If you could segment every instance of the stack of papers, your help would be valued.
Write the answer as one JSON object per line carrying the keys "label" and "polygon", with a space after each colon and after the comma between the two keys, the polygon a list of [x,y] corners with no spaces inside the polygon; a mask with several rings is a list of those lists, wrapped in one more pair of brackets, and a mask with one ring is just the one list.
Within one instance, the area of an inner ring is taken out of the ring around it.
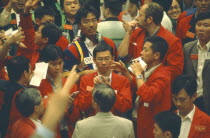
{"label": "stack of papers", "polygon": [[30,85],[39,87],[42,80],[42,79],[46,79],[46,78],[48,67],[49,64],[44,62],[39,62],[41,63],[36,63],[35,66],[34,74],[30,82]]}
{"label": "stack of papers", "polygon": [[[139,63],[145,72],[147,65],[144,61],[143,61],[141,57],[139,57],[133,60],[138,60]],[[133,73],[133,71],[131,67],[129,65],[128,69]]]}

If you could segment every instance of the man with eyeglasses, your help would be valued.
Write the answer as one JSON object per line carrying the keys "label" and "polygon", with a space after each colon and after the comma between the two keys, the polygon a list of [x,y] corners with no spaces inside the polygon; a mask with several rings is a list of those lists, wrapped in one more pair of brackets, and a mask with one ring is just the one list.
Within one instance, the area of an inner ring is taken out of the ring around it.
{"label": "man with eyeglasses", "polygon": [[81,111],[82,111],[84,116],[82,117],[88,117],[94,115],[95,115],[95,111],[92,106],[92,91],[95,85],[100,84],[105,84],[109,85],[115,90],[116,96],[116,101],[114,105],[111,110],[112,113],[119,116],[128,111],[132,106],[132,101],[131,96],[130,85],[128,79],[121,75],[112,72],[111,68],[111,64],[112,64],[114,59],[113,54],[113,50],[109,45],[104,42],[100,43],[102,44],[97,45],[93,52],[93,59],[98,71],[91,74],[86,75],[81,78],[80,84],[80,88],[79,90],[80,92],[78,96],[78,101],[77,105]]}
{"label": "man with eyeglasses", "polygon": [[64,61],[64,69],[66,70],[70,70],[73,66],[74,65],[78,65],[77,67],[77,71],[79,72],[88,69],[96,69],[95,63],[93,61],[93,51],[97,44],[102,43],[100,42],[105,42],[109,45],[114,49],[113,51],[115,59],[117,58],[117,50],[116,50],[114,42],[110,39],[103,37],[99,34],[97,32],[97,28],[99,16],[100,16],[94,8],[90,6],[85,6],[87,7],[80,8],[76,14],[75,17],[75,23],[78,24],[79,28],[81,31],[81,35],[77,36],[80,37],[72,43],[68,47],[64,52],[65,56]]}
{"label": "man with eyeglasses", "polygon": [[172,86],[172,97],[174,104],[178,109],[178,115],[180,115],[182,121],[180,134],[178,138],[198,138],[200,137],[205,138],[209,138],[210,136],[210,117],[206,114],[197,108],[193,103],[197,96],[196,92],[197,88],[196,78],[195,80],[192,76],[182,75],[176,78]]}

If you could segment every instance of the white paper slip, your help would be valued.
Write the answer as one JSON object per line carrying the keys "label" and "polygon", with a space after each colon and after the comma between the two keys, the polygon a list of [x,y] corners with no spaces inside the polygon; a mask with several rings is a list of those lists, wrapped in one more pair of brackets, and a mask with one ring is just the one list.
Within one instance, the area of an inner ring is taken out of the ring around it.
{"label": "white paper slip", "polygon": [[31,80],[30,83],[30,85],[39,87],[43,76],[43,72],[39,71],[34,71],[34,75]]}
{"label": "white paper slip", "polygon": [[[143,61],[141,57],[139,57],[133,60],[138,60],[140,64],[144,71],[146,70],[147,64]],[[131,67],[129,65],[128,69],[133,73],[133,71]]]}

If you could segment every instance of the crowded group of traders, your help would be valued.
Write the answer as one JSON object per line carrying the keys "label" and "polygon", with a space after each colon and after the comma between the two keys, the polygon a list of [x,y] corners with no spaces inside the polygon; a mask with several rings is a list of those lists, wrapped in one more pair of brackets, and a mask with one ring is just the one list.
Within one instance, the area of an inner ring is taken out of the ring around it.
{"label": "crowded group of traders", "polygon": [[[45,137],[71,137],[75,138],[90,137],[104,137],[173,138],[199,138],[210,138],[210,27],[210,0],[7,0],[3,0],[1,5],[0,22],[0,137],[15,138],[36,136],[37,130],[40,126],[48,128],[53,132],[47,135],[47,129],[43,132]],[[106,112],[132,121],[132,127],[124,119],[118,122],[112,121],[106,123],[113,124],[108,127],[93,119],[86,120],[86,118],[99,115],[99,111],[103,113],[103,117],[107,118]],[[32,79],[36,84],[40,76],[45,75],[34,71],[42,62],[47,63],[46,75],[37,86],[33,86]],[[111,95],[112,89],[115,94],[114,103],[109,99],[100,99],[103,91]],[[64,103],[58,95],[56,100],[55,95],[67,91],[68,102]],[[56,103],[53,110],[52,101]],[[113,127],[119,123],[118,128]],[[91,127],[96,128],[91,131]]]}

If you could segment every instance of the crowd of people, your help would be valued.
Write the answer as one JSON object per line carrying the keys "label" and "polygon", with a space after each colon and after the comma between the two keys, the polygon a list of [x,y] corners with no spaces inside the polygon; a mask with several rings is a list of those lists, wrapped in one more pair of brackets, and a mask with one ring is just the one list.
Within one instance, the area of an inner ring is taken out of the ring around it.
{"label": "crowd of people", "polygon": [[55,137],[62,138],[154,138],[210,138],[210,33],[210,0],[3,0],[0,9],[0,138],[19,138],[38,137],[47,138]]}

